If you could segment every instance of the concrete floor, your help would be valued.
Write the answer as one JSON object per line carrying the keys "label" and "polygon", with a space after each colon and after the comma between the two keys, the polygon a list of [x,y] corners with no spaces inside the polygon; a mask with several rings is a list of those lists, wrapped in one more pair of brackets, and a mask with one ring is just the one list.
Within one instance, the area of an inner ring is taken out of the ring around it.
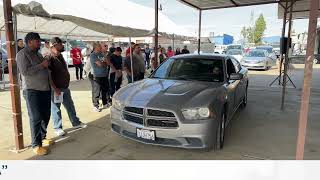
{"label": "concrete floor", "polygon": [[[10,93],[7,91],[0,91],[0,159],[4,160],[11,159],[45,159],[64,160],[91,159],[95,160],[124,159],[199,159],[203,160],[210,159],[295,159],[295,151],[300,103],[300,97],[303,74],[303,67],[297,64],[291,72],[291,76],[298,89],[288,87],[286,101],[286,111],[280,111],[281,91],[280,87],[268,87],[269,83],[277,77],[277,70],[273,69],[266,71],[250,71],[250,81],[248,106],[243,110],[238,111],[229,127],[227,129],[225,146],[222,151],[216,151],[190,150],[155,146],[138,143],[118,136],[111,132],[110,127],[109,110],[105,110],[100,113],[92,113],[90,85],[87,80],[83,81],[73,82],[71,84],[72,95],[75,102],[78,115],[82,121],[88,123],[89,127],[85,129],[77,130],[67,129],[71,127],[63,107],[63,115],[65,128],[70,132],[64,138],[56,139],[57,143],[50,148],[51,152],[49,155],[42,157],[35,157],[30,149],[28,149],[18,154],[8,151],[14,147],[14,141],[13,124],[11,116],[11,110]],[[320,112],[318,111],[320,107],[320,66],[316,66],[314,70],[313,87],[311,97],[310,115],[308,125],[307,139],[305,153],[305,159],[320,159]],[[22,101],[24,133],[25,145],[30,144],[30,133],[27,113],[24,100]],[[51,122],[48,129],[48,136],[54,138]]]}

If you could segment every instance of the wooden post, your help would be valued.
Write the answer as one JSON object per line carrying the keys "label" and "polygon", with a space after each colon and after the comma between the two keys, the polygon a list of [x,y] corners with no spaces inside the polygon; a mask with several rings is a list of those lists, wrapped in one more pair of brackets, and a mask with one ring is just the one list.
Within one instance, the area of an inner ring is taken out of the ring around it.
{"label": "wooden post", "polygon": [[14,127],[15,137],[15,142],[16,150],[19,150],[24,149],[22,120],[21,111],[20,89],[19,87],[17,75],[17,67],[15,57],[16,54],[15,49],[15,45],[13,29],[12,13],[11,0],[3,0],[4,14],[5,21],[6,35],[6,41],[8,56],[8,64],[10,83],[11,100],[12,106],[12,111]]}
{"label": "wooden post", "polygon": [[310,3],[310,7],[309,24],[308,33],[307,48],[305,65],[303,86],[301,98],[301,103],[299,119],[299,124],[297,141],[296,154],[296,159],[299,160],[303,160],[304,158],[304,150],[305,144],[306,132],[308,117],[309,107],[310,95],[310,91],[312,78],[313,64],[315,44],[317,24],[318,11],[319,7],[319,0],[311,0]]}

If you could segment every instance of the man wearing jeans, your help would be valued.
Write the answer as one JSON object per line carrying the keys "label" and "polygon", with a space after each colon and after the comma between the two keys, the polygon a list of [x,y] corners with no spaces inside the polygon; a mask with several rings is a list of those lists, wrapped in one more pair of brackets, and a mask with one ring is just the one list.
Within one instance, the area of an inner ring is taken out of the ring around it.
{"label": "man wearing jeans", "polygon": [[54,95],[58,96],[62,94],[63,98],[63,104],[67,112],[72,125],[75,128],[85,128],[88,126],[81,122],[77,116],[76,112],[69,87],[70,79],[70,75],[68,71],[67,65],[61,53],[64,51],[64,46],[61,39],[57,37],[50,40],[50,54],[44,58],[50,62],[49,69],[51,72],[51,85],[53,89],[52,96],[51,105],[51,109],[52,117],[54,122],[54,126],[55,132],[57,136],[61,136],[65,135],[65,131],[62,128],[62,120],[61,111],[60,106],[61,108],[61,103],[54,103]]}
{"label": "man wearing jeans", "polygon": [[108,73],[107,68],[108,65],[104,55],[100,52],[102,52],[102,48],[100,43],[93,43],[93,53],[91,53],[90,58],[91,67],[92,69],[93,79],[92,100],[94,108],[92,109],[96,112],[100,112],[101,111],[99,108],[99,104],[100,94],[102,100],[103,108],[107,108],[109,107],[107,97],[108,86],[107,82],[107,77]]}
{"label": "man wearing jeans", "polygon": [[46,139],[47,129],[50,117],[50,111],[51,93],[49,79],[49,73],[48,68],[49,62],[43,59],[42,55],[38,52],[40,48],[40,37],[38,33],[31,32],[26,35],[25,40],[27,46],[23,49],[18,52],[16,57],[18,69],[21,74],[23,91],[24,97],[26,101],[30,123],[32,142],[33,152],[37,155],[45,155],[49,152],[47,149],[42,147],[42,145],[50,145],[53,141]]}

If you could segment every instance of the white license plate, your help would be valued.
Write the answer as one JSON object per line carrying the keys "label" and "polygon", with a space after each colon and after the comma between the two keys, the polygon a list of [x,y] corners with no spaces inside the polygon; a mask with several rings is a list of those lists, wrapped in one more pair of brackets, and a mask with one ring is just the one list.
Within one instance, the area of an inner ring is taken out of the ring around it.
{"label": "white license plate", "polygon": [[141,138],[149,140],[155,141],[155,131],[142,129],[137,128],[137,129],[136,133],[138,138]]}

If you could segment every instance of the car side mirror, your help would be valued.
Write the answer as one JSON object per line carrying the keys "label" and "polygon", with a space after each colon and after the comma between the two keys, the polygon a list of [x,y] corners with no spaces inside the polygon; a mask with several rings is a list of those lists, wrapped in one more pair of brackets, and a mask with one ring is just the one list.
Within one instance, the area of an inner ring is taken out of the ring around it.
{"label": "car side mirror", "polygon": [[243,74],[237,73],[233,73],[231,74],[229,79],[232,80],[239,80],[243,79]]}

